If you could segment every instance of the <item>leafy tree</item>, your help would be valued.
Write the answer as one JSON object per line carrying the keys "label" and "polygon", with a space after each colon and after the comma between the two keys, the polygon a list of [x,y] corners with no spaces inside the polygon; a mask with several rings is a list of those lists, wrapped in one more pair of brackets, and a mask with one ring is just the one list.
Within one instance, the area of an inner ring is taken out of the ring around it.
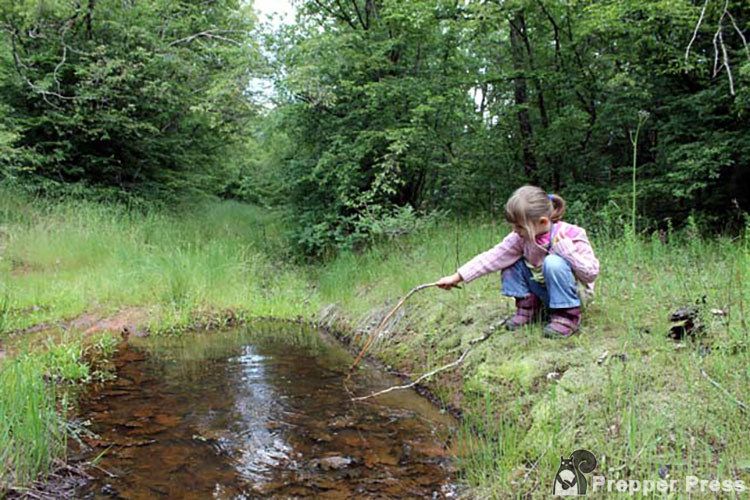
{"label": "leafy tree", "polygon": [[747,161],[748,79],[750,55],[744,32],[750,12],[746,3],[679,0],[623,0],[560,2],[537,0],[441,2],[379,0],[301,1],[298,23],[279,34],[274,43],[280,62],[278,86],[283,96],[280,127],[288,134],[291,149],[279,167],[290,187],[287,196],[295,211],[299,241],[307,252],[316,253],[329,246],[350,246],[369,238],[378,220],[391,217],[407,206],[422,212],[442,207],[462,212],[497,209],[511,190],[523,182],[535,182],[579,201],[579,213],[590,213],[612,201],[628,210],[632,172],[632,139],[641,109],[651,114],[638,142],[639,211],[655,223],[667,217],[683,219],[692,211],[701,212],[707,220],[720,220],[735,200],[747,208]]}
{"label": "leafy tree", "polygon": [[318,253],[330,246],[352,246],[368,239],[373,224],[381,218],[393,216],[398,207],[424,208],[446,189],[445,172],[454,166],[456,141],[473,106],[465,84],[457,75],[464,68],[451,21],[439,18],[445,7],[426,1],[400,2],[369,1],[363,2],[307,2],[302,5],[299,23],[282,33],[277,41],[279,61],[285,71],[280,87],[289,100],[283,113],[283,124],[296,151],[284,170],[289,186],[288,194],[298,222],[297,240],[307,252]]}
{"label": "leafy tree", "polygon": [[238,0],[216,0],[208,7],[204,2],[157,0],[126,2],[118,0],[90,0],[86,2],[66,0],[1,0],[0,23],[11,56],[3,58],[0,83],[5,107],[11,108],[20,131],[15,146],[37,154],[23,169],[36,177],[58,182],[83,182],[90,186],[108,187],[145,194],[197,192],[214,192],[221,188],[221,179],[229,174],[222,159],[228,147],[241,140],[247,120],[255,111],[245,92],[250,75],[259,57],[250,35],[253,19],[252,11]]}

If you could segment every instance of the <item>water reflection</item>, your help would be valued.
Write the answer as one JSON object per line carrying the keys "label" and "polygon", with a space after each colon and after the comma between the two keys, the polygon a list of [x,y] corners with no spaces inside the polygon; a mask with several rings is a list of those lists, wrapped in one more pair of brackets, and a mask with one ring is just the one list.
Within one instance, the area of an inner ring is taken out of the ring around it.
{"label": "water reflection", "polygon": [[[296,469],[297,465],[293,457],[294,450],[285,440],[279,429],[268,423],[281,420],[278,411],[281,407],[279,403],[285,397],[268,384],[265,373],[266,365],[272,364],[273,359],[256,354],[252,345],[245,345],[242,355],[228,359],[230,368],[228,376],[229,385],[236,388],[235,397],[233,422],[229,430],[229,436],[221,440],[221,448],[227,451],[232,456],[234,465],[241,477],[245,480],[261,486],[271,477],[273,469]],[[284,381],[282,376],[276,383]]]}
{"label": "water reflection", "polygon": [[[285,325],[267,325],[247,331],[238,330],[170,340],[160,339],[123,351],[117,360],[119,379],[85,397],[82,412],[93,421],[92,428],[101,438],[88,440],[95,454],[110,447],[100,465],[116,477],[103,474],[81,492],[84,498],[208,498],[225,499],[258,498],[450,498],[453,490],[445,438],[450,435],[451,421],[413,393],[400,392],[383,401],[353,405],[341,386],[350,358],[337,344],[311,330]],[[354,390],[363,394],[394,382],[370,368],[354,378]]]}

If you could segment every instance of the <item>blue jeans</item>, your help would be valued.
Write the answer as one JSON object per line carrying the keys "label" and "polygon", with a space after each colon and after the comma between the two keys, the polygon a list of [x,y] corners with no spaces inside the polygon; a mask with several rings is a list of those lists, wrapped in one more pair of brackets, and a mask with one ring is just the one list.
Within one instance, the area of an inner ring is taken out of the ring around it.
{"label": "blue jeans", "polygon": [[548,255],[545,259],[542,266],[542,272],[544,279],[544,285],[531,279],[532,274],[523,258],[519,260],[513,265],[502,272],[502,291],[504,295],[519,298],[525,298],[530,292],[538,297],[549,309],[563,309],[579,307],[581,303],[577,290],[576,280],[568,261],[557,255]]}

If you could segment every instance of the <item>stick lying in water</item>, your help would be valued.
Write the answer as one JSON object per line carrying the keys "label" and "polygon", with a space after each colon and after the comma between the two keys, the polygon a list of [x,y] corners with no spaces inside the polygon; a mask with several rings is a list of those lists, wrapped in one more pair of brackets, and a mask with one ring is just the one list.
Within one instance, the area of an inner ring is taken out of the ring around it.
{"label": "stick lying in water", "polygon": [[349,368],[350,372],[354,370],[361,359],[369,349],[372,343],[392,317],[405,302],[408,299],[415,293],[426,288],[432,287],[437,285],[437,281],[432,283],[422,284],[414,288],[398,302],[396,306],[389,312],[370,335],[364,346],[352,364]]}
{"label": "stick lying in water", "polygon": [[471,350],[478,344],[488,339],[496,329],[505,325],[509,318],[507,317],[489,329],[480,337],[474,338],[469,343],[469,347],[463,352],[459,358],[450,363],[424,374],[414,381],[408,384],[391,387],[365,396],[350,398],[355,401],[359,401],[364,400],[385,394],[397,390],[408,389],[414,387],[424,380],[436,374],[457,366],[462,363]]}

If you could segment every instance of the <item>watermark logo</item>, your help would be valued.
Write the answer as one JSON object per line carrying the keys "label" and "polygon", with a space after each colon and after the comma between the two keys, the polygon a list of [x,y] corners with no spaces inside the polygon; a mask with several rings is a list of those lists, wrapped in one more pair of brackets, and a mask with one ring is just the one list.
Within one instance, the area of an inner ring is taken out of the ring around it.
{"label": "watermark logo", "polygon": [[[642,479],[635,477],[624,479],[609,479],[601,475],[594,475],[591,479],[591,491],[595,494],[625,493],[632,496],[639,495],[647,497],[658,493],[679,494],[683,491],[686,495],[731,493],[736,494],[750,492],[750,485],[746,484],[744,480],[733,479],[709,478],[703,478],[692,475],[688,475],[682,480],[670,478],[669,470],[671,466],[666,466],[663,473],[659,468],[659,475],[661,479]],[[597,465],[596,457],[589,450],[579,449],[570,454],[568,458],[560,456],[560,464],[554,478],[552,492],[554,496],[573,496],[586,495],[589,485],[585,475],[593,472]]]}
{"label": "watermark logo", "polygon": [[640,495],[647,497],[657,494],[679,495],[683,491],[688,497],[696,494],[718,496],[719,493],[732,493],[737,494],[746,492],[750,489],[743,480],[726,479],[722,480],[713,478],[709,479],[688,475],[682,481],[675,479],[668,480],[664,479],[623,479],[615,480],[607,479],[603,476],[593,476],[592,489],[594,493],[626,493],[631,496]]}
{"label": "watermark logo", "polygon": [[561,456],[561,462],[554,479],[553,490],[553,495],[558,496],[567,496],[586,495],[588,484],[584,475],[593,472],[596,467],[597,462],[593,453],[587,450],[580,449],[571,453],[567,459]]}

